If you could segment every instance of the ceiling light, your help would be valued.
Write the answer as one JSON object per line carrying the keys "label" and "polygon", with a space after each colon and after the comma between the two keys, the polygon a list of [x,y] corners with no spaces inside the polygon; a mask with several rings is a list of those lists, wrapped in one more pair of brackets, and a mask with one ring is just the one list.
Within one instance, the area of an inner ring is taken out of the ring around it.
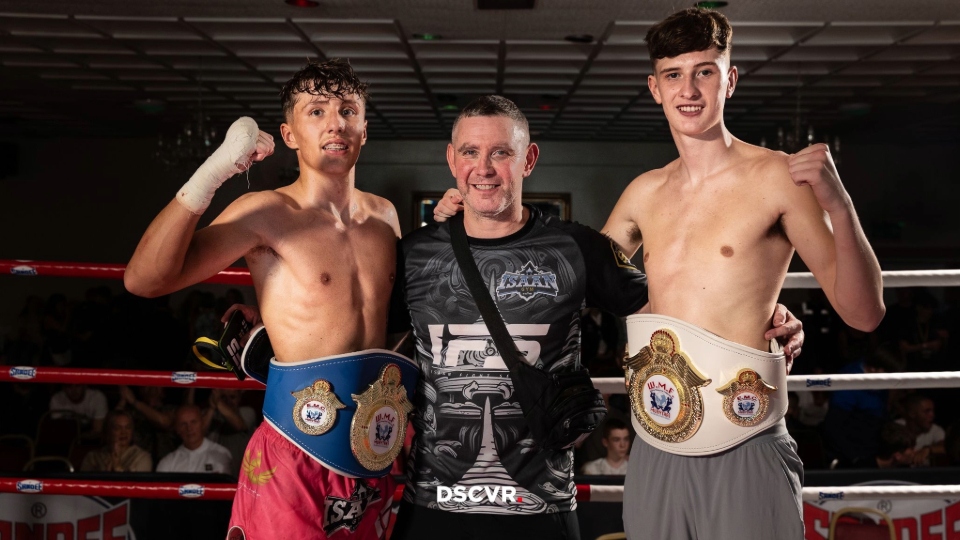
{"label": "ceiling light", "polygon": [[535,4],[535,0],[477,0],[477,9],[482,10],[493,10],[516,9],[533,9]]}
{"label": "ceiling light", "polygon": [[725,7],[728,5],[728,2],[720,0],[722,1],[700,1],[695,3],[694,6],[695,8],[704,9],[717,9]]}
{"label": "ceiling light", "polygon": [[313,8],[319,6],[319,2],[312,0],[285,0],[286,4],[296,7],[307,8]]}
{"label": "ceiling light", "polygon": [[594,42],[594,37],[589,34],[579,34],[575,35],[569,35],[564,37],[564,40],[575,43],[581,43],[588,44]]}

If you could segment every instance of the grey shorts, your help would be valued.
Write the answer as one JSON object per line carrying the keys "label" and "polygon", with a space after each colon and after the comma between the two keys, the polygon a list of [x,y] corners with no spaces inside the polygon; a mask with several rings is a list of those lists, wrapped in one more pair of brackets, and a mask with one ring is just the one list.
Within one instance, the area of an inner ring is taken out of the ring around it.
{"label": "grey shorts", "polygon": [[661,451],[636,438],[631,453],[624,491],[623,520],[627,537],[631,540],[718,540],[767,539],[802,540],[804,535],[801,493],[803,478],[803,465],[796,452],[796,444],[781,423],[731,450],[715,455],[699,457],[680,456]]}

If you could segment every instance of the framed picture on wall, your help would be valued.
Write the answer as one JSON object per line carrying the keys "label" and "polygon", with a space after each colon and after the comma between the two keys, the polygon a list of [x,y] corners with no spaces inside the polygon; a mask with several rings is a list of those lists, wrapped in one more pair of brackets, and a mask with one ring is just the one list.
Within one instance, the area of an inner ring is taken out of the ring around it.
{"label": "framed picture on wall", "polygon": [[[554,216],[566,220],[570,220],[571,214],[570,193],[523,193],[523,202],[537,208],[546,215]],[[443,194],[442,192],[413,192],[413,225],[414,229],[433,223],[433,214],[436,206]]]}

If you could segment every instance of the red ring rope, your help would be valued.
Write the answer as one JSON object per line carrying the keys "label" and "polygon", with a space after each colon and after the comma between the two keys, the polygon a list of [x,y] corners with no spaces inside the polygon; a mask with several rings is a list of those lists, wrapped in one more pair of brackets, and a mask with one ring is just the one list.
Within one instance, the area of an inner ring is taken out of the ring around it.
{"label": "red ring rope", "polygon": [[240,381],[230,372],[156,371],[48,367],[3,366],[0,370],[0,382],[20,382],[113,385],[157,386],[176,387],[186,386],[204,388],[228,388],[264,390],[264,385],[250,378]]}
{"label": "red ring rope", "polygon": [[[0,260],[0,273],[29,276],[85,277],[92,278],[122,279],[126,266],[121,264],[112,264],[61,262],[51,262],[8,260]],[[212,283],[238,285],[253,285],[247,268],[228,268],[203,282]]]}
{"label": "red ring rope", "polygon": [[[75,480],[65,478],[49,479],[9,478],[0,478],[0,493],[39,493],[57,495],[79,495],[159,499],[177,499],[232,500],[236,491],[236,483],[184,484],[169,482],[139,482],[121,481]],[[589,502],[592,486],[588,484],[577,484],[576,500],[582,502]],[[404,485],[398,485],[394,495],[395,502],[401,499]],[[595,486],[600,490],[608,486]]]}

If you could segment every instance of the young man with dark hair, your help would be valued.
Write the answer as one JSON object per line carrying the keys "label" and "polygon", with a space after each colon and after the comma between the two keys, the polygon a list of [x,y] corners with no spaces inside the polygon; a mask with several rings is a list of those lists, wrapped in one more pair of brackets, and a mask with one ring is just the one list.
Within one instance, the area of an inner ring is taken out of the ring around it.
{"label": "young man with dark hair", "polygon": [[[631,337],[631,395],[637,432],[625,488],[624,521],[629,538],[802,538],[803,532],[801,505],[802,465],[782,419],[787,407],[785,372],[769,342],[762,338],[795,250],[820,283],[832,305],[847,324],[867,332],[876,328],[884,313],[880,269],[825,144],[813,145],[790,156],[739,141],[724,126],[723,110],[739,79],[730,58],[733,30],[722,13],[687,8],[652,27],[646,37],[654,72],[647,80],[652,97],[663,109],[680,157],[664,167],[644,173],[627,186],[603,230],[631,257],[642,245],[644,266],[650,280],[651,316],[639,316]],[[669,364],[677,370],[668,377],[656,370]],[[666,400],[673,388],[681,393],[676,404]]]}
{"label": "young man with dark hair", "polygon": [[607,452],[607,456],[585,463],[582,468],[581,473],[585,475],[626,475],[628,468],[631,436],[628,426],[623,422],[614,418],[607,418],[602,425],[603,437],[602,442]]}
{"label": "young man with dark hair", "polygon": [[[410,362],[385,351],[369,351],[385,345],[387,306],[394,279],[395,245],[400,230],[394,206],[387,200],[355,189],[355,164],[367,137],[365,113],[366,88],[346,62],[329,61],[307,65],[285,85],[280,97],[286,120],[279,128],[283,142],[297,154],[301,175],[292,184],[273,190],[245,194],[232,203],[208,226],[196,231],[201,216],[221,183],[273,153],[273,137],[259,130],[253,119],[241,118],[227,132],[224,144],[207,160],[149,226],[126,270],[125,285],[134,294],[151,297],[167,294],[207,279],[242,257],[249,267],[265,327],[269,330],[275,358],[270,364],[263,424],[254,432],[245,452],[231,520],[230,538],[329,538],[352,534],[362,538],[382,538],[395,485],[392,479],[376,473],[382,454],[371,454],[352,433],[348,416],[359,408],[342,409],[341,404],[353,402],[352,393],[363,396],[376,375],[369,366],[385,361],[384,369]],[[389,434],[382,443],[392,449],[406,422],[404,413],[385,415],[398,424],[392,432],[374,421],[365,426]]]}

